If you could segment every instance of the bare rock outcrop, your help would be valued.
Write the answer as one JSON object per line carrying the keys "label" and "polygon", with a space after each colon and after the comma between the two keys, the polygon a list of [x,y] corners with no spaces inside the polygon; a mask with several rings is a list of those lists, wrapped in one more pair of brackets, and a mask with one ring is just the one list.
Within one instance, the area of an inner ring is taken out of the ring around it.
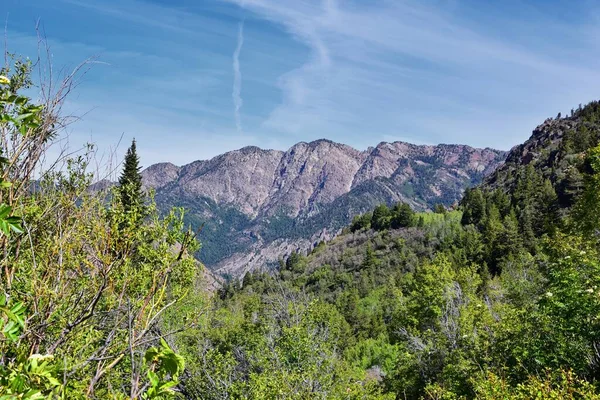
{"label": "bare rock outcrop", "polygon": [[494,170],[504,161],[505,152],[489,149],[477,149],[462,145],[421,146],[402,142],[381,143],[364,151],[357,150],[349,146],[323,139],[308,143],[298,143],[286,151],[266,150],[251,146],[220,155],[210,160],[197,161],[181,167],[168,163],[155,164],[142,172],[144,186],[156,189],[158,201],[165,207],[181,205],[188,208],[189,220],[195,225],[206,223],[202,239],[210,247],[199,257],[208,267],[234,274],[263,265],[276,263],[278,257],[294,249],[304,249],[313,245],[323,231],[333,232],[348,223],[356,213],[365,211],[381,202],[407,201],[416,209],[426,209],[437,203],[451,204],[459,199],[466,187],[479,183],[485,175]]}

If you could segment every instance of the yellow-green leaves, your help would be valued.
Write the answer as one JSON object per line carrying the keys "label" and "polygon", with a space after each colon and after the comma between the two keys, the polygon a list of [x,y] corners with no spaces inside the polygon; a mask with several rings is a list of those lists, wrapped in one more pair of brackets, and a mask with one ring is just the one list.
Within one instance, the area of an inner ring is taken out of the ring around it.
{"label": "yellow-green leaves", "polygon": [[182,373],[185,367],[185,362],[183,358],[172,350],[165,340],[161,338],[160,349],[152,347],[146,351],[145,358],[146,362],[157,366],[158,370],[166,374],[176,377]]}
{"label": "yellow-green leaves", "polygon": [[10,83],[10,81],[6,76],[0,75],[0,85],[9,85]]}
{"label": "yellow-green leaves", "polygon": [[185,368],[185,362],[183,357],[173,351],[163,338],[161,339],[160,348],[152,347],[146,351],[144,358],[149,367],[147,374],[150,384],[150,386],[147,391],[143,396],[144,399],[162,398],[174,396],[175,392],[173,390],[178,383],[178,378]]}
{"label": "yellow-green leaves", "polygon": [[24,321],[25,317],[25,308],[22,302],[18,302],[12,305],[8,304],[6,296],[0,294],[0,330],[6,339],[14,343],[18,340],[21,333],[25,325]]}
{"label": "yellow-green leaves", "polygon": [[3,369],[0,375],[0,399],[25,399],[29,400],[40,399],[55,399],[63,386],[57,377],[60,377],[55,365],[53,355],[48,355],[34,354],[25,359],[10,363]]}

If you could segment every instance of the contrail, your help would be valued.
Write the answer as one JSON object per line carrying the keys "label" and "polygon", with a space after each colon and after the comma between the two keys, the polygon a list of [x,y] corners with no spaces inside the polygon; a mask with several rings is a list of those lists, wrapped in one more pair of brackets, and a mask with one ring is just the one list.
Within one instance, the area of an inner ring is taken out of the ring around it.
{"label": "contrail", "polygon": [[241,96],[242,76],[240,69],[239,57],[244,41],[244,21],[242,20],[239,24],[237,42],[237,46],[233,54],[233,67],[234,79],[232,96],[234,105],[234,114],[237,131],[240,133],[242,132],[242,127],[241,123],[240,110],[243,104],[243,101]]}

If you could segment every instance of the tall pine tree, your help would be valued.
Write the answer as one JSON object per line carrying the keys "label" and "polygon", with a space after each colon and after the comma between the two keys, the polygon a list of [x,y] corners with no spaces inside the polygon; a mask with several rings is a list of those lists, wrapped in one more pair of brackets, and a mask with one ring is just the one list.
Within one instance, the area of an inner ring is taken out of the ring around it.
{"label": "tall pine tree", "polygon": [[139,209],[143,204],[142,180],[140,172],[141,168],[139,164],[139,158],[136,151],[136,141],[134,139],[125,156],[123,172],[119,180],[121,200],[125,212],[130,212],[135,209]]}

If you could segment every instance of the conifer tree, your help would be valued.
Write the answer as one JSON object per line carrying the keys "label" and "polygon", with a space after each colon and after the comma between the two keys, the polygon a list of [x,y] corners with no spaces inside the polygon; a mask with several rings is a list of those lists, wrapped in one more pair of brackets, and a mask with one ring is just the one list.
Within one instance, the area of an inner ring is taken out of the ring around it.
{"label": "conifer tree", "polygon": [[136,141],[134,139],[125,156],[123,171],[119,180],[121,200],[125,212],[129,212],[142,205],[143,201],[142,184],[142,180],[140,172],[141,168],[139,164],[139,158],[136,151]]}
{"label": "conifer tree", "polygon": [[464,209],[464,211],[461,222],[464,225],[471,225],[469,224],[477,225],[482,224],[486,217],[486,200],[480,188],[466,190],[461,204]]}
{"label": "conifer tree", "polygon": [[593,237],[598,237],[597,233],[600,226],[600,146],[590,149],[585,161],[587,173],[584,178],[585,187],[580,197],[573,210],[572,214],[577,230],[585,235]]}
{"label": "conifer tree", "polygon": [[394,208],[392,213],[391,222],[391,227],[395,229],[406,227],[411,227],[415,225],[415,219],[414,212],[411,208],[409,204],[405,203],[398,203]]}
{"label": "conifer tree", "polygon": [[447,212],[447,211],[444,205],[440,203],[439,203],[435,205],[434,209],[434,213],[441,214],[446,214]]}
{"label": "conifer tree", "polygon": [[518,221],[515,212],[513,211],[503,219],[503,229],[499,234],[497,242],[494,247],[495,247],[494,251],[493,258],[496,263],[492,272],[497,273],[502,272],[498,269],[501,259],[506,259],[522,251],[522,244],[520,234]]}
{"label": "conifer tree", "polygon": [[376,256],[374,251],[369,243],[367,247],[365,255],[362,266],[365,269],[372,269],[378,266],[379,262],[379,261]]}
{"label": "conifer tree", "polygon": [[391,216],[390,210],[385,204],[381,204],[375,208],[372,215],[371,226],[373,229],[378,231],[388,229],[390,228]]}

